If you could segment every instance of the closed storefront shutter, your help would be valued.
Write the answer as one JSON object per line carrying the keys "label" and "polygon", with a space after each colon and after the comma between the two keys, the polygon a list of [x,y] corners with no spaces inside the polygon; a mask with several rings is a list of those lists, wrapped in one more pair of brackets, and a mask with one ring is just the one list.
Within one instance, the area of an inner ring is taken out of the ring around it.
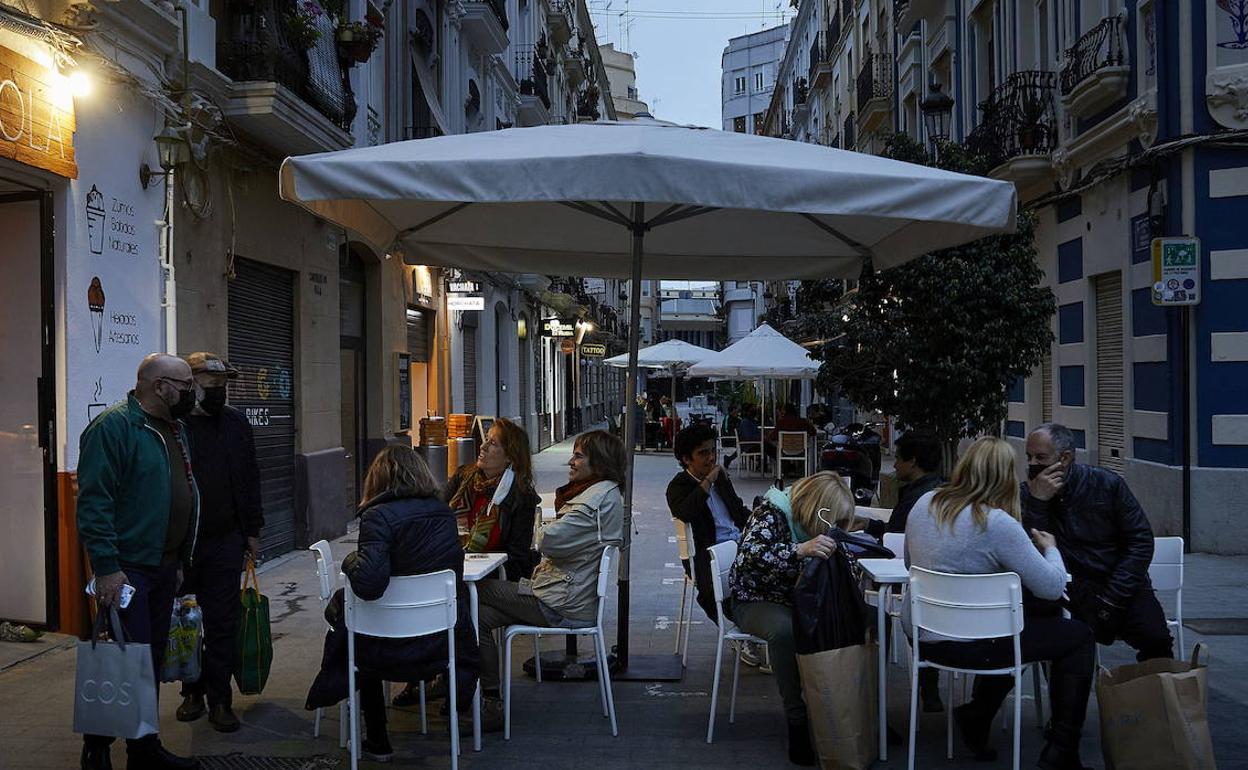
{"label": "closed storefront shutter", "polygon": [[1052,351],[1050,346],[1046,351],[1042,360],[1041,368],[1042,412],[1042,422],[1047,423],[1053,420],[1053,374]]}
{"label": "closed storefront shutter", "polygon": [[471,311],[463,311],[463,350],[464,362],[463,366],[464,378],[464,412],[468,414],[477,414],[477,378],[478,326],[477,312]]}
{"label": "closed storefront shutter", "polygon": [[1123,327],[1121,273],[1115,272],[1094,277],[1096,299],[1097,417],[1099,464],[1121,475],[1125,469],[1125,457],[1123,379]]}
{"label": "closed storefront shutter", "polygon": [[529,413],[531,370],[532,364],[530,350],[530,343],[526,338],[519,342],[517,355],[518,377],[518,410],[522,426],[524,425]]}
{"label": "closed storefront shutter", "polygon": [[228,339],[230,363],[243,373],[230,383],[230,403],[246,415],[253,429],[260,472],[262,505],[266,524],[261,534],[262,552],[267,556],[288,552],[295,547],[294,500],[295,496],[294,343],[294,272],[240,258],[235,261],[236,276],[229,284]]}
{"label": "closed storefront shutter", "polygon": [[430,359],[430,342],[431,312],[413,307],[408,307],[407,312],[407,329],[408,349],[412,363],[428,363]]}

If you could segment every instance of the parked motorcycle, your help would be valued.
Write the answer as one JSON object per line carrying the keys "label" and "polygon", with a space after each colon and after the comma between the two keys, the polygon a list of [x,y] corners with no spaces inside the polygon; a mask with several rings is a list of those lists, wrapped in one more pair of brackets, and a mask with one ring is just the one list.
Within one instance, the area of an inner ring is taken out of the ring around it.
{"label": "parked motorcycle", "polygon": [[879,436],[861,424],[856,423],[829,431],[830,436],[820,449],[819,462],[820,469],[833,471],[848,479],[849,484],[857,505],[870,506],[873,501],[878,470],[877,460],[873,462],[871,436],[875,438],[875,457],[879,452]]}

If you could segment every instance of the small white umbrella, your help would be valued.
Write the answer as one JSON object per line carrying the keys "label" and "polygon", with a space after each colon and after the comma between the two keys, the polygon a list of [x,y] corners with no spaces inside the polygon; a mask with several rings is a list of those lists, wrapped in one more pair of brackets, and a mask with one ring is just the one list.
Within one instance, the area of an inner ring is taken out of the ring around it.
{"label": "small white umbrella", "polygon": [[809,357],[809,351],[786,337],[765,322],[741,340],[691,366],[688,371],[688,376],[730,379],[752,379],[761,377],[783,379],[803,379],[815,377],[820,364]]}
{"label": "small white umbrella", "polygon": [[[716,352],[678,339],[670,339],[638,350],[637,364],[640,368],[655,369],[668,369],[671,380],[671,399],[674,410],[676,402],[676,379],[678,371],[716,354]],[[618,368],[628,368],[628,354],[621,354],[605,360],[608,365]]]}
{"label": "small white umbrella", "polygon": [[[790,279],[858,276],[866,263],[883,270],[930,252],[1014,229],[1017,202],[1014,184],[793,141],[673,125],[648,119],[512,129],[432,138],[285,159],[280,170],[280,195],[325,219],[353,231],[384,252],[400,253],[411,263],[480,270],[630,278],[636,288],[644,278]],[[620,564],[619,657],[628,668],[628,540]],[[628,393],[635,393],[641,292],[633,290],[630,309]],[[632,527],[632,453],[624,496],[627,539]],[[634,410],[626,410],[626,444],[633,445]]]}

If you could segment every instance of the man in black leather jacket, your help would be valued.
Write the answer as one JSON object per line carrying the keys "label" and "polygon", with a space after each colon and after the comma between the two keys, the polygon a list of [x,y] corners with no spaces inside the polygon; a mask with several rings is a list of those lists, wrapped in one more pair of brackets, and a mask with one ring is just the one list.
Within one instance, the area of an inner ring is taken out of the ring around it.
{"label": "man in black leather jacket", "polygon": [[1026,443],[1029,481],[1022,484],[1023,526],[1053,533],[1072,579],[1068,592],[1072,615],[1090,624],[1099,643],[1107,645],[1120,638],[1136,649],[1138,660],[1173,656],[1172,641],[1163,612],[1151,586],[1148,570],[1153,554],[1153,532],[1142,509],[1122,478],[1108,470],[1074,463],[1075,449],[1072,431],[1060,424],[1044,424],[1033,430]]}

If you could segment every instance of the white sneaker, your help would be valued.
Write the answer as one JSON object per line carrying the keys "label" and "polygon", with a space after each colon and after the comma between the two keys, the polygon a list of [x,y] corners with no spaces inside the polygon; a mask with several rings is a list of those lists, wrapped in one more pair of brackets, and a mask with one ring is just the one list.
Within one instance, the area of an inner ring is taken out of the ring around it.
{"label": "white sneaker", "polygon": [[760,649],[758,644],[753,642],[740,642],[740,657],[742,662],[752,667],[760,667],[764,660],[764,654]]}

